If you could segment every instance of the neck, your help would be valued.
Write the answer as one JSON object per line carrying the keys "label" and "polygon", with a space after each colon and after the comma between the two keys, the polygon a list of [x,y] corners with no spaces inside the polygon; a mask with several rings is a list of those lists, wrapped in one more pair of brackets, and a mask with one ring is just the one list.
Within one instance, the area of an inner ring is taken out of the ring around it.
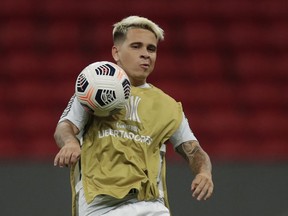
{"label": "neck", "polygon": [[138,80],[134,80],[130,79],[131,85],[135,87],[141,86],[145,84],[146,84],[146,80],[140,80],[142,81]]}

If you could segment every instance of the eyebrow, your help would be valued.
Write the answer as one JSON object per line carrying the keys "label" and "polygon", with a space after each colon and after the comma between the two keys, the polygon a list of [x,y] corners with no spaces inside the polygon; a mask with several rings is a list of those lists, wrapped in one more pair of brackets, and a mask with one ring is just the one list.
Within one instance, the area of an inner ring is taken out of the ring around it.
{"label": "eyebrow", "polygon": [[[143,44],[143,42],[138,42],[140,41],[136,42],[131,42],[130,45],[137,44]],[[153,44],[149,44],[146,46],[152,46],[157,48],[157,45]]]}

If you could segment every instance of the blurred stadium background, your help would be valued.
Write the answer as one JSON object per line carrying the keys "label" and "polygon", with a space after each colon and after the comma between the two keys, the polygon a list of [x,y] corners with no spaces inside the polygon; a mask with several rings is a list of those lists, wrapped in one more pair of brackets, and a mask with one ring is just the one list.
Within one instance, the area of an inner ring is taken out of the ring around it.
{"label": "blurred stadium background", "polygon": [[204,204],[191,200],[189,189],[192,175],[182,160],[169,147],[168,156],[168,179],[172,212],[177,216],[193,215],[234,216],[287,216],[288,186],[288,36],[288,9],[287,2],[283,0],[220,0],[216,1],[166,0],[149,1],[115,0],[108,1],[96,0],[77,1],[73,0],[1,0],[0,5],[0,128],[1,132],[0,151],[0,166],[1,178],[0,197],[1,215],[56,215],[70,215],[70,194],[68,170],[53,167],[53,158],[58,150],[53,139],[54,128],[74,89],[74,82],[79,72],[89,63],[102,60],[112,60],[111,55],[112,38],[111,31],[114,23],[129,15],[138,15],[147,17],[158,23],[165,31],[165,41],[160,44],[156,68],[149,81],[183,103],[184,109],[193,130],[203,147],[210,155],[214,166],[215,194],[213,198]]}

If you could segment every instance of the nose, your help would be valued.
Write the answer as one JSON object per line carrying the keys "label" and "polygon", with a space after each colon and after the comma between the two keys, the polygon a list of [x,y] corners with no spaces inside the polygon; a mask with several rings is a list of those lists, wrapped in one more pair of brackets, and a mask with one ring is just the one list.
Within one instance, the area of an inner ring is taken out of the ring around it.
{"label": "nose", "polygon": [[148,50],[147,49],[143,49],[141,52],[141,57],[146,59],[150,57],[150,54]]}

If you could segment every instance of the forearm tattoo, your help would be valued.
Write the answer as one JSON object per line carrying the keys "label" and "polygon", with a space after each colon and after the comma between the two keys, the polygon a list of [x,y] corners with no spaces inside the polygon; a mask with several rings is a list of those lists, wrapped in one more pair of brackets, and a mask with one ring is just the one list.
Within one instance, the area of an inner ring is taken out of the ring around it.
{"label": "forearm tattoo", "polygon": [[182,144],[176,148],[176,151],[180,154],[187,160],[189,164],[191,169],[192,169],[193,173],[198,173],[202,170],[209,171],[211,171],[211,165],[210,160],[208,156],[202,149],[197,141],[189,141]]}
{"label": "forearm tattoo", "polygon": [[180,146],[175,150],[179,153],[188,161],[194,160],[193,159],[195,156],[196,152],[198,152],[200,148],[199,149],[199,145],[196,145],[198,144],[192,141],[190,142],[186,142],[180,145]]}

